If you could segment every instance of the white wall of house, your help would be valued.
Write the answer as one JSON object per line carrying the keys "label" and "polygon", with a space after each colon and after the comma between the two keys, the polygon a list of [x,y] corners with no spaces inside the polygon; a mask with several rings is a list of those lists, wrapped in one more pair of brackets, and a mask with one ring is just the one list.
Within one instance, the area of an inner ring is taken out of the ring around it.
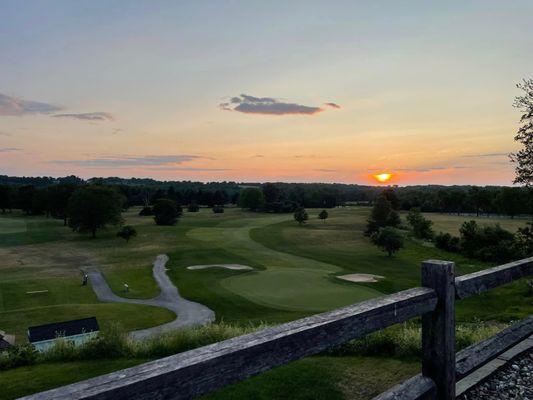
{"label": "white wall of house", "polygon": [[76,335],[65,337],[60,337],[53,339],[40,341],[32,343],[36,350],[40,351],[44,351],[48,349],[54,345],[57,341],[62,340],[67,341],[65,342],[70,342],[77,346],[82,344],[87,341],[97,336],[99,331],[94,331],[92,332],[84,333]]}

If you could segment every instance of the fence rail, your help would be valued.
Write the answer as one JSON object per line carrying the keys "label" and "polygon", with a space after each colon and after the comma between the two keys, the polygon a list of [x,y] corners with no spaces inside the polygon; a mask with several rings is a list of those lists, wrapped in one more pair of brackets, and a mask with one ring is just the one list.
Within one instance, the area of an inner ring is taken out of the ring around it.
{"label": "fence rail", "polygon": [[453,263],[433,260],[422,263],[422,286],[276,326],[133,367],[23,398],[27,400],[76,399],[190,399],[242,380],[295,360],[319,353],[328,348],[422,315],[423,373],[408,380],[377,397],[376,399],[421,399],[426,398],[448,400],[454,398],[456,380],[491,360],[533,332],[533,316],[485,341],[455,354],[455,298],[462,299],[523,277],[531,275],[533,271],[533,257],[483,271],[455,278]]}

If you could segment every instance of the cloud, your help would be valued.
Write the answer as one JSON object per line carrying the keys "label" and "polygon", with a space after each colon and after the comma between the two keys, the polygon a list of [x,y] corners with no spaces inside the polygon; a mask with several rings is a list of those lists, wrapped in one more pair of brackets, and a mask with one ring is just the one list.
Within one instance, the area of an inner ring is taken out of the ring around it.
{"label": "cloud", "polygon": [[485,153],[479,154],[463,155],[462,157],[472,158],[483,157],[508,157],[511,152],[503,152],[501,153]]}
{"label": "cloud", "polygon": [[0,131],[0,136],[12,136],[11,134],[6,132]]}
{"label": "cloud", "polygon": [[5,95],[0,93],[0,116],[19,116],[35,114],[48,114],[60,111],[64,108],[58,106],[46,103],[34,101],[25,100]]}
{"label": "cloud", "polygon": [[210,171],[214,172],[219,171],[229,171],[233,169],[223,168],[214,168],[192,167],[181,167],[164,166],[160,167],[152,167],[146,168],[150,170],[163,171]]}
{"label": "cloud", "polygon": [[284,102],[274,98],[266,97],[261,98],[243,94],[239,95],[241,96],[233,97],[227,102],[222,103],[219,105],[222,110],[229,111],[235,111],[248,114],[277,115],[313,115],[324,111],[324,109],[320,107],[300,105],[300,104]]}
{"label": "cloud", "polygon": [[318,172],[322,172],[329,173],[337,172],[340,170],[334,169],[314,169],[314,171]]}
{"label": "cloud", "polygon": [[341,107],[341,106],[335,103],[329,102],[328,103],[324,103],[324,105],[329,107],[331,108],[340,109]]}
{"label": "cloud", "polygon": [[59,118],[71,118],[80,120],[97,121],[111,121],[115,119],[112,114],[105,112],[92,112],[88,113],[72,113],[56,114],[52,117]]}
{"label": "cloud", "polygon": [[0,153],[5,152],[14,152],[22,150],[19,148],[15,148],[9,147],[7,148],[0,148]]}
{"label": "cloud", "polygon": [[205,159],[208,157],[204,157],[195,155],[149,155],[147,156],[126,156],[104,157],[100,157],[82,160],[54,160],[49,162],[56,164],[71,165],[93,168],[120,168],[127,167],[150,166],[163,166],[176,168],[173,166],[199,159]]}

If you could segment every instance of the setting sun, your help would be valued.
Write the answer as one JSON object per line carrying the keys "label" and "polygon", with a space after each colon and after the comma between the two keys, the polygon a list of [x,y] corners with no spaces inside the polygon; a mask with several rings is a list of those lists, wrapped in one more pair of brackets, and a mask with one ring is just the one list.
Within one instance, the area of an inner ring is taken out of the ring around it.
{"label": "setting sun", "polygon": [[390,173],[383,173],[379,174],[373,175],[375,179],[379,182],[383,183],[387,182],[392,178],[392,174]]}

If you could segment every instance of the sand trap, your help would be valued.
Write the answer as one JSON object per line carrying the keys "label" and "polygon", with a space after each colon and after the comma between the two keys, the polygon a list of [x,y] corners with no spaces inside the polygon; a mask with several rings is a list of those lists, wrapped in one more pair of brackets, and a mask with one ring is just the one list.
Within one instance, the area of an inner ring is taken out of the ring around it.
{"label": "sand trap", "polygon": [[337,276],[337,278],[348,281],[353,282],[361,283],[362,282],[378,282],[379,279],[383,279],[384,277],[383,276],[368,274],[349,274],[345,275]]}
{"label": "sand trap", "polygon": [[192,270],[196,270],[212,268],[223,268],[231,270],[253,270],[253,268],[248,266],[237,264],[211,264],[209,265],[196,265],[187,267],[187,269]]}

